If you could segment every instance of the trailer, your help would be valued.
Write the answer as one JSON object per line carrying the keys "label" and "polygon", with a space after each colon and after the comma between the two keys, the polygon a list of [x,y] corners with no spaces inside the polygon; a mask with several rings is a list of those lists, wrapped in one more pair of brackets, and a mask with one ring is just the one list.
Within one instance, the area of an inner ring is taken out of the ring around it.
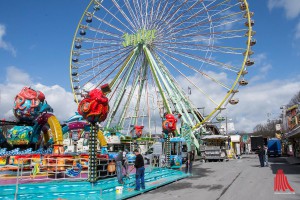
{"label": "trailer", "polygon": [[204,142],[204,146],[202,146],[202,156],[205,162],[210,161],[223,161],[227,159],[226,148],[226,141],[228,140],[228,136],[218,135],[206,135],[208,136],[204,136],[202,139]]}
{"label": "trailer", "polygon": [[268,140],[268,152],[267,150],[268,156],[281,156],[282,154],[281,141],[277,138],[272,138]]}
{"label": "trailer", "polygon": [[251,151],[255,153],[258,153],[259,149],[258,147],[261,146],[263,149],[263,145],[266,145],[263,137],[261,136],[252,136],[250,137],[251,145]]}

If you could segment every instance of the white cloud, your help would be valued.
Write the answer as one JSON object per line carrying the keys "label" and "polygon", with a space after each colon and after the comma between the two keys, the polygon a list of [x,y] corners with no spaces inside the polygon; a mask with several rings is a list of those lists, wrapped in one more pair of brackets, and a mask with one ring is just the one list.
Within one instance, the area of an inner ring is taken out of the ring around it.
{"label": "white cloud", "polygon": [[29,74],[28,74],[17,68],[13,66],[11,66],[7,68],[6,73],[6,82],[8,83],[17,84],[26,85],[30,85],[32,84],[32,80],[30,78]]}
{"label": "white cloud", "polygon": [[271,10],[275,8],[283,8],[285,11],[286,16],[288,19],[292,19],[297,17],[300,13],[300,1],[298,0],[269,0],[268,2],[268,6],[270,10]]}
{"label": "white cloud", "polygon": [[16,56],[16,51],[14,47],[9,43],[5,41],[4,40],[3,38],[6,33],[6,27],[4,25],[0,24],[0,49],[3,49],[10,52],[10,54],[11,52],[13,56]]}
{"label": "white cloud", "polygon": [[30,78],[30,75],[26,73],[15,67],[9,67],[5,70],[7,71],[6,76],[6,83],[0,83],[0,118],[10,119],[14,118],[12,110],[15,96],[19,93],[24,86],[31,86],[34,90],[39,90],[45,94],[46,100],[50,106],[54,109],[54,114],[60,121],[64,121],[74,114],[77,109],[77,106],[73,100],[73,94],[67,91],[62,87],[57,85],[49,86],[44,85],[40,83],[33,83]]}
{"label": "white cloud", "polygon": [[231,118],[235,118],[236,126],[236,130],[245,130],[251,132],[256,125],[261,123],[265,123],[267,119],[267,113],[273,113],[272,118],[278,119],[281,111],[279,106],[287,104],[290,100],[299,90],[300,86],[300,81],[290,80],[276,80],[253,86],[246,86],[243,90],[239,95],[240,102],[235,106],[230,106],[229,110],[229,114]]}

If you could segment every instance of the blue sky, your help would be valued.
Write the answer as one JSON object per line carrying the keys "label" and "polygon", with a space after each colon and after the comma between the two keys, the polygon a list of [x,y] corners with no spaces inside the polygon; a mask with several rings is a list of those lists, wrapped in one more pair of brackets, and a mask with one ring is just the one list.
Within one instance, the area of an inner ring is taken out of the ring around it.
{"label": "blue sky", "polygon": [[[69,70],[69,58],[71,45],[74,33],[82,13],[88,4],[90,0],[45,0],[41,1],[33,0],[1,0],[0,5],[0,87],[1,92],[0,107],[0,117],[8,117],[12,115],[11,109],[14,97],[24,85],[32,85],[46,93],[46,97],[56,111],[60,119],[67,119],[76,109],[70,89]],[[265,0],[261,1],[249,0],[250,8],[254,13],[255,27],[257,44],[254,48],[256,64],[249,71],[250,84],[239,93],[240,104],[228,111],[228,116],[233,119],[238,130],[245,130],[250,132],[257,123],[264,122],[267,118],[267,113],[272,113],[272,118],[276,118],[279,114],[281,105],[287,104],[291,97],[300,90],[300,70],[299,66],[300,56],[300,0]]]}

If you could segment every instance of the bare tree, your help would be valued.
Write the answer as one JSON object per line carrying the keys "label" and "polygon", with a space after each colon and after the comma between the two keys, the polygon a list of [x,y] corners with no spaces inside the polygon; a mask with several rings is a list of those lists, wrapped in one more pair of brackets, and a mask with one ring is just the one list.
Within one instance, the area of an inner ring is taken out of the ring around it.
{"label": "bare tree", "polygon": [[300,103],[300,90],[298,93],[294,95],[292,99],[290,101],[288,105],[291,106],[295,105]]}
{"label": "bare tree", "polygon": [[280,124],[281,122],[281,120],[277,119],[279,120],[272,120],[268,122],[265,124],[260,124],[256,125],[256,127],[254,129],[253,135],[262,135],[264,137],[275,137],[276,129],[276,124]]}

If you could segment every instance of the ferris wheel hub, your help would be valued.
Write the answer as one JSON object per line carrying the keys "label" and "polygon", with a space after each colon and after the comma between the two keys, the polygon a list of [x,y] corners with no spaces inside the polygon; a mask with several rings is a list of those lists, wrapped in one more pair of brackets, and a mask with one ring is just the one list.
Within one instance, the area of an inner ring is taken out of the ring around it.
{"label": "ferris wheel hub", "polygon": [[150,30],[140,29],[134,34],[130,34],[126,33],[121,37],[125,39],[124,40],[122,44],[124,47],[131,46],[136,46],[140,44],[141,45],[147,44],[151,44],[154,40],[156,36],[155,36],[157,31],[154,29]]}

